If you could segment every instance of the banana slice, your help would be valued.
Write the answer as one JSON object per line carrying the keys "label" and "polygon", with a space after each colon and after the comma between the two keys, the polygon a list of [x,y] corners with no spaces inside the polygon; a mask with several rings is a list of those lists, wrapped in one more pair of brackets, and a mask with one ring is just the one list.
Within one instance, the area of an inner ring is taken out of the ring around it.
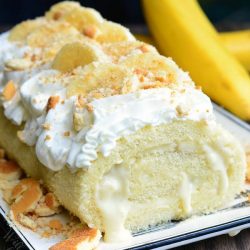
{"label": "banana slice", "polygon": [[14,58],[12,59],[11,59],[5,62],[5,70],[8,71],[22,71],[32,67],[32,61],[28,60],[30,59],[20,58]]}
{"label": "banana slice", "polygon": [[89,26],[98,26],[103,22],[103,18],[102,17],[98,12],[93,9],[89,8],[82,7],[74,9],[66,14],[62,19],[63,20],[71,24],[72,25],[81,32],[85,33],[84,32],[85,29],[88,29]]}
{"label": "banana slice", "polygon": [[158,53],[155,47],[152,46],[143,42],[137,41],[129,41],[113,43],[103,44],[103,48],[104,52],[112,58],[114,62],[117,62],[124,57],[125,57],[132,54],[137,54],[150,52],[151,53]]}
{"label": "banana slice", "polygon": [[120,62],[120,65],[133,69],[136,72],[144,74],[152,73],[156,76],[160,74],[166,72],[171,79],[168,80],[175,81],[176,79],[176,75],[180,70],[176,64],[169,58],[167,58],[155,53],[145,53],[141,54],[137,54],[126,57],[125,59]]}
{"label": "banana slice", "polygon": [[58,70],[62,72],[68,72],[79,66],[84,66],[91,63],[91,62],[98,61],[107,61],[108,59],[107,57],[101,49],[96,45],[92,43],[88,43],[86,42],[84,43],[76,42],[74,43],[68,44],[63,47],[56,56],[52,64],[52,68]]}
{"label": "banana slice", "polygon": [[[110,63],[103,63],[93,63],[83,68],[76,76],[71,76],[70,83],[67,88],[67,95],[68,97],[76,95],[80,95],[85,96],[92,91],[94,91],[96,95],[100,95],[104,96],[109,95],[113,93],[119,93],[121,89],[126,78],[130,75],[130,71],[124,67],[116,64]],[[98,93],[98,89],[103,89],[101,90]],[[101,96],[96,97],[97,96],[92,96],[97,98]],[[104,93],[107,91],[109,93]]]}
{"label": "banana slice", "polygon": [[70,1],[64,1],[59,3],[58,3],[52,6],[49,11],[45,14],[46,19],[51,20],[60,20],[65,15],[71,11],[75,9],[81,8],[80,4],[78,2]]}
{"label": "banana slice", "polygon": [[34,20],[30,20],[22,22],[14,27],[10,32],[8,39],[12,42],[20,42],[25,41],[26,37],[32,32],[36,29],[40,27],[44,24],[45,24],[45,20],[42,18],[38,18]]}
{"label": "banana slice", "polygon": [[47,47],[53,43],[57,42],[60,44],[64,44],[67,42],[71,41],[80,37],[80,33],[73,27],[67,23],[57,22],[52,21],[52,22],[46,24],[32,32],[27,38],[27,44],[31,47],[35,47],[42,48]]}
{"label": "banana slice", "polygon": [[99,27],[99,35],[98,33],[95,39],[95,40],[101,43],[109,43],[125,41],[135,41],[135,37],[132,35],[128,29],[119,24],[108,21],[104,21]]}

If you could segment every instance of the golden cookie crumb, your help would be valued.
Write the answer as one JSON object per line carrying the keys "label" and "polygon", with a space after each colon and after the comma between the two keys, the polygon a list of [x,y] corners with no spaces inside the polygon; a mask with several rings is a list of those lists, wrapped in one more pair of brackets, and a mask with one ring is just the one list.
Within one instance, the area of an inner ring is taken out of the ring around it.
{"label": "golden cookie crumb", "polygon": [[2,95],[6,101],[9,101],[10,100],[15,96],[16,92],[16,88],[14,83],[11,79],[6,85],[4,89],[3,90]]}
{"label": "golden cookie crumb", "polygon": [[84,229],[77,230],[75,233],[74,232],[70,238],[58,243],[50,248],[48,249],[51,250],[60,250],[65,249],[76,250],[82,248],[80,249],[85,249],[84,246],[85,243],[87,247],[88,245],[88,249],[95,249],[99,243],[101,236],[101,234],[99,230],[97,229],[92,229],[88,228],[87,230],[86,228]]}
{"label": "golden cookie crumb", "polygon": [[90,38],[95,38],[95,37],[97,33],[97,27],[93,25],[88,25],[90,26],[85,27],[83,31],[83,33],[84,35],[89,37]]}
{"label": "golden cookie crumb", "polygon": [[64,227],[63,226],[61,222],[57,219],[53,219],[49,221],[49,226],[51,229],[60,230]]}
{"label": "golden cookie crumb", "polygon": [[22,179],[14,188],[12,191],[12,198],[16,198],[14,203],[11,206],[11,215],[12,213],[14,220],[18,220],[20,214],[26,213],[31,211],[35,209],[35,208],[42,196],[42,191],[40,185],[40,184],[37,180],[30,178],[25,178],[27,179]]}
{"label": "golden cookie crumb", "polygon": [[65,133],[64,131],[64,136],[67,137],[71,136],[70,135],[70,131],[66,131]]}
{"label": "golden cookie crumb", "polygon": [[17,180],[21,177],[22,173],[21,169],[20,168],[17,163],[13,161],[1,160],[0,163],[0,179],[6,180],[8,181]]}
{"label": "golden cookie crumb", "polygon": [[46,141],[51,140],[53,138],[49,135],[46,135],[45,140]]}
{"label": "golden cookie crumb", "polygon": [[85,99],[82,95],[78,95],[77,102],[77,106],[80,108],[84,108],[86,104],[86,100]]}
{"label": "golden cookie crumb", "polygon": [[58,20],[61,18],[62,14],[61,12],[55,12],[53,15],[53,20],[57,21]]}
{"label": "golden cookie crumb", "polygon": [[60,100],[60,97],[58,96],[51,96],[48,101],[46,111],[47,109],[47,113],[50,109],[54,109]]}
{"label": "golden cookie crumb", "polygon": [[149,52],[149,47],[145,44],[142,45],[138,48],[144,53]]}
{"label": "golden cookie crumb", "polygon": [[51,126],[50,124],[46,123],[42,125],[43,129],[48,130],[50,130]]}
{"label": "golden cookie crumb", "polygon": [[89,112],[93,112],[94,108],[92,104],[88,103],[86,106],[86,107]]}
{"label": "golden cookie crumb", "polygon": [[144,69],[140,69],[138,68],[134,70],[135,75],[136,74],[140,74],[146,76],[148,73],[148,71]]}

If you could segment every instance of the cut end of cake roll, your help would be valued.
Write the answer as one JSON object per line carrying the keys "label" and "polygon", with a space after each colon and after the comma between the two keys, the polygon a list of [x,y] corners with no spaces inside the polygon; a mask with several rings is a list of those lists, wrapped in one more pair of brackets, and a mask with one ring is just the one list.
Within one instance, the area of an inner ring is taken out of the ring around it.
{"label": "cut end of cake roll", "polygon": [[[120,139],[115,149],[107,159],[100,155],[87,172],[81,176],[82,180],[77,184],[80,190],[74,199],[79,200],[78,207],[74,212],[91,226],[95,225],[107,234],[105,238],[112,241],[122,239],[127,240],[127,230],[134,231],[174,219],[183,219],[195,215],[207,214],[221,208],[232,201],[236,195],[242,191],[245,177],[245,157],[241,145],[227,132],[218,125],[210,126],[204,122],[182,121],[175,121],[168,124],[155,127],[147,127],[142,129],[135,134]],[[61,198],[63,191],[60,187],[66,184],[63,180],[59,185],[58,180],[62,180],[67,176],[71,176],[66,182],[75,183],[76,177],[70,174],[69,169],[64,169],[56,176],[54,188]],[[65,197],[64,204],[68,204],[69,197]],[[71,193],[75,194],[76,190]]]}

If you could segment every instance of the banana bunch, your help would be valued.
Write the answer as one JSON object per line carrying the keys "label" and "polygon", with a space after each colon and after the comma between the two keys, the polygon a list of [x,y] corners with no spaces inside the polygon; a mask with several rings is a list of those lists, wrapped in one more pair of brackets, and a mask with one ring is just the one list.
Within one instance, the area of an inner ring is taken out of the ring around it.
{"label": "banana bunch", "polygon": [[250,78],[248,73],[240,63],[225,47],[223,43],[226,39],[226,34],[222,39],[218,34],[201,9],[196,0],[154,0],[143,0],[144,11],[147,22],[161,53],[165,55],[170,56],[185,70],[189,71],[195,82],[203,87],[204,92],[210,96],[214,101],[220,104],[243,119],[250,120]]}
{"label": "banana bunch", "polygon": [[220,36],[224,45],[240,62],[249,72],[250,70],[250,30],[242,30],[244,31],[224,32],[220,33]]}
{"label": "banana bunch", "polygon": [[[223,32],[219,33],[221,39],[224,45],[237,59],[250,73],[250,30],[243,30],[241,31]],[[150,36],[149,36],[142,34],[135,34],[135,37],[139,40],[150,44],[155,45],[154,39]]]}

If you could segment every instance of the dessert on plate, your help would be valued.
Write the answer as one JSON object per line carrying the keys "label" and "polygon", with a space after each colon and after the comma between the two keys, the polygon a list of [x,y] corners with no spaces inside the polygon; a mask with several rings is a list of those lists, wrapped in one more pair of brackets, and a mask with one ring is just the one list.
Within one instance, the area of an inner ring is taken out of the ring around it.
{"label": "dessert on plate", "polygon": [[0,143],[10,157],[18,163],[28,176],[42,180],[63,206],[91,228],[97,228],[103,232],[105,241],[122,241],[130,239],[132,232],[174,219],[183,219],[193,215],[212,212],[224,206],[243,190],[246,168],[246,161],[244,151],[238,140],[216,122],[211,101],[193,82],[187,73],[183,72],[171,59],[161,56],[154,47],[139,41],[125,28],[120,25],[106,20],[95,10],[83,7],[74,2],[63,2],[53,6],[43,17],[21,23],[0,37],[2,45],[0,59],[2,74],[1,84]]}

